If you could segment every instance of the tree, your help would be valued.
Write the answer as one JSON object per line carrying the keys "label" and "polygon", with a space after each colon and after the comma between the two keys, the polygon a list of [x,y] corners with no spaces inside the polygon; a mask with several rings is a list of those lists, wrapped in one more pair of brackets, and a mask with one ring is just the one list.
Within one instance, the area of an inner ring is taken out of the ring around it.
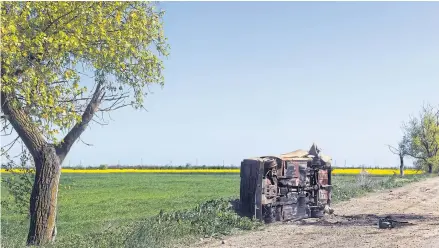
{"label": "tree", "polygon": [[439,167],[439,109],[428,104],[423,106],[419,114],[419,118],[413,117],[410,118],[409,122],[404,125],[405,135],[409,138],[408,155],[418,160],[417,163],[427,169],[428,173],[432,173],[435,168]]}
{"label": "tree", "polygon": [[389,149],[393,154],[398,155],[400,162],[400,167],[399,165],[400,171],[400,176],[403,177],[404,175],[404,158],[409,152],[409,138],[408,140],[407,136],[403,136],[403,139],[399,142],[397,147],[396,148],[390,145],[388,145]]}
{"label": "tree", "polygon": [[[155,83],[163,85],[163,64],[160,58],[168,55],[169,48],[163,30],[162,18],[164,13],[158,10],[155,4],[148,2],[3,2],[1,6],[1,66],[1,105],[3,125],[3,132],[15,134],[25,145],[32,157],[35,165],[35,174],[30,202],[30,223],[27,245],[42,245],[54,240],[56,233],[56,213],[60,166],[74,143],[78,140],[91,121],[101,123],[96,118],[110,111],[129,106],[139,109],[143,108],[143,98],[148,92],[148,85]],[[87,83],[86,77],[94,79],[94,84]],[[8,148],[3,148],[1,152],[7,152]]]}

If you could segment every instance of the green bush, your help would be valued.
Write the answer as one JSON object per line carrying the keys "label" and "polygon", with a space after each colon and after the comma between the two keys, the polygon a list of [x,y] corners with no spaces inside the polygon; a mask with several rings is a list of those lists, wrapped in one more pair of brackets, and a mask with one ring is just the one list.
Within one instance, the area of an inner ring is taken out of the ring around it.
{"label": "green bush", "polygon": [[143,222],[138,225],[127,239],[125,243],[126,247],[165,247],[174,242],[171,241],[177,241],[182,242],[192,240],[197,237],[212,237],[230,234],[235,230],[251,230],[261,225],[260,223],[247,218],[238,216],[232,208],[228,200],[221,199],[219,200],[213,200],[200,204],[194,208],[189,210],[177,211],[168,213],[160,212],[160,214]]}
{"label": "green bush", "polygon": [[104,170],[108,169],[108,165],[106,164],[101,164],[99,167],[99,169]]}
{"label": "green bush", "polygon": [[368,192],[371,191],[377,187],[378,182],[377,180],[373,180],[367,172],[361,172],[360,174],[356,176],[357,185],[360,189],[361,190]]}

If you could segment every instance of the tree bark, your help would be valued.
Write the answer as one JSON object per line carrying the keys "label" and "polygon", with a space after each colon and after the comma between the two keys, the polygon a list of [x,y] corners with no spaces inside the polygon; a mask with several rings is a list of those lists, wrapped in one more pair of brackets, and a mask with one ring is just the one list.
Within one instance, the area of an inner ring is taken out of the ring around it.
{"label": "tree bark", "polygon": [[404,161],[403,156],[400,155],[400,176],[403,177],[404,175]]}
{"label": "tree bark", "polygon": [[60,167],[60,162],[55,149],[52,145],[48,145],[43,148],[38,156],[34,158],[35,163],[40,169],[36,171],[35,179],[31,195],[30,206],[30,223],[27,241],[27,245],[44,245],[53,241],[56,236],[56,223],[57,201],[59,181],[61,172]]}

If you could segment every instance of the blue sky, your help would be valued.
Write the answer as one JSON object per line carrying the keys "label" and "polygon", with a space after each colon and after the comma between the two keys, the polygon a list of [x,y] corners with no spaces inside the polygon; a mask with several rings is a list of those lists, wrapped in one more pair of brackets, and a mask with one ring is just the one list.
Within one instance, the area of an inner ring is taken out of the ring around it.
{"label": "blue sky", "polygon": [[401,135],[400,126],[411,114],[415,114],[424,102],[439,104],[439,3],[403,2],[384,3],[372,2],[329,3],[305,2],[162,2],[161,7],[166,10],[165,29],[171,48],[171,55],[165,62],[165,88],[153,87],[153,94],[145,99],[148,112],[124,109],[112,114],[113,121],[107,126],[92,125],[82,136],[83,141],[94,144],[91,148],[78,142],[65,160],[65,165],[134,164],[182,164],[189,163],[238,165],[243,158],[260,155],[277,154],[299,149],[306,149],[315,141],[328,154],[332,156],[336,164],[396,166],[399,160],[387,150],[386,144],[396,144]]}

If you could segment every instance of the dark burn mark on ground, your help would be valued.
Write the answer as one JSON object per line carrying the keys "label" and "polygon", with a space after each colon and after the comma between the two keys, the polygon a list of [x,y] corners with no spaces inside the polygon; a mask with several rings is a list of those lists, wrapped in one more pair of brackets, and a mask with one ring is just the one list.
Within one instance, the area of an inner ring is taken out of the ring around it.
{"label": "dark burn mark on ground", "polygon": [[294,222],[294,224],[309,226],[345,226],[349,227],[356,226],[373,226],[378,228],[378,222],[380,218],[388,218],[392,220],[394,224],[394,228],[399,228],[407,226],[415,225],[420,222],[429,221],[433,221],[438,223],[435,225],[439,225],[439,216],[429,215],[402,214],[389,214],[385,215],[363,214],[356,215],[336,215],[326,216],[322,218],[318,219],[305,219],[298,221]]}

